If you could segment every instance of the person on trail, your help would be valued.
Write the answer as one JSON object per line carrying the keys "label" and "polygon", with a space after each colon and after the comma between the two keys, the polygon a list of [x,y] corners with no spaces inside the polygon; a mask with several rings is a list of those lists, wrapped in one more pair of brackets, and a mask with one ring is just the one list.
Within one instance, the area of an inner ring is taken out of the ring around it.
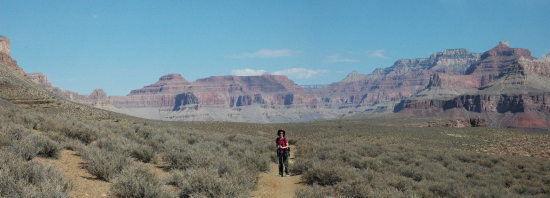
{"label": "person on trail", "polygon": [[279,129],[277,132],[278,137],[276,139],[277,154],[279,166],[279,174],[282,178],[284,176],[283,171],[288,177],[289,175],[288,165],[289,151],[290,153],[289,142],[287,138],[286,139],[286,134],[285,130]]}

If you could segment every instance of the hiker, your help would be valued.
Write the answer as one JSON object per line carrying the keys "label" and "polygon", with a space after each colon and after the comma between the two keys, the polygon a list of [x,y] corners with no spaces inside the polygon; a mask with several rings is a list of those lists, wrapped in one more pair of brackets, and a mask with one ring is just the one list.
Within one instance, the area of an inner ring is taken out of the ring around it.
{"label": "hiker", "polygon": [[288,177],[289,175],[288,165],[289,151],[290,153],[289,142],[287,138],[286,139],[286,134],[285,130],[279,129],[277,132],[278,137],[276,138],[277,154],[279,166],[279,174],[282,178],[284,176],[283,171]]}

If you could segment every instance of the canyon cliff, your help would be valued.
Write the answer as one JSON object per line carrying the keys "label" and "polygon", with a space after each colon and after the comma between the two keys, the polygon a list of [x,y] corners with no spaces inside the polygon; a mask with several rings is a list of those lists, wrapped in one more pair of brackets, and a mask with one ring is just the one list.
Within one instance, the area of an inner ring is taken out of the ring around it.
{"label": "canyon cliff", "polygon": [[160,77],[158,81],[139,89],[131,90],[127,96],[109,96],[101,89],[96,89],[89,95],[83,95],[53,86],[43,73],[24,73],[9,55],[9,39],[0,36],[0,62],[11,67],[36,84],[62,98],[100,108],[145,118],[181,121],[228,121],[265,123],[274,122],[296,122],[323,119],[335,119],[351,116],[366,116],[378,113],[384,113],[409,116],[446,117],[475,126],[542,128],[550,127],[550,56],[540,59],[533,58],[529,49],[511,48],[509,42],[501,42],[495,47],[483,53],[473,53],[463,49],[450,49],[435,53],[427,58],[407,59],[397,60],[391,67],[375,69],[371,74],[350,73],[343,80],[331,84],[301,87],[285,76],[268,74],[257,76],[213,76],[196,80],[192,82],[188,81],[180,74],[168,74]]}
{"label": "canyon cliff", "polygon": [[[395,106],[394,111],[411,115],[426,116],[439,116],[466,117],[487,120],[489,125],[499,127],[544,128],[550,127],[550,56],[540,59],[535,59],[527,49],[510,48],[509,44],[501,42],[498,46],[484,53],[479,61],[471,65],[464,76],[470,78],[469,82],[480,86],[473,86],[468,89],[453,90],[454,86],[449,85],[463,85],[467,83],[444,83],[445,80],[438,75],[432,78],[430,85],[410,98],[402,100],[399,104]],[[436,93],[453,93],[445,95]]]}

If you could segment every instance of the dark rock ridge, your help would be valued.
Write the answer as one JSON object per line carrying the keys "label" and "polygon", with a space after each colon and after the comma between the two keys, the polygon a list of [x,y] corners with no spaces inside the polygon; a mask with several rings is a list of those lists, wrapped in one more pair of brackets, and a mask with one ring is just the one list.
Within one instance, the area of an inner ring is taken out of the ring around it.
{"label": "dark rock ridge", "polygon": [[193,105],[194,110],[195,109],[199,108],[198,107],[199,102],[197,97],[191,92],[187,92],[185,93],[184,93],[176,95],[175,99],[175,103],[173,111],[179,111],[189,106],[189,105]]}

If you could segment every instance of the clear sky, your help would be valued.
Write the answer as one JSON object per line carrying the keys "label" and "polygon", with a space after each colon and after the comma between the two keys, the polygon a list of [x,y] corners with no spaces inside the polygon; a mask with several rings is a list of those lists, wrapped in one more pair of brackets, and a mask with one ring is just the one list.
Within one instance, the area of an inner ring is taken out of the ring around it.
{"label": "clear sky", "polygon": [[129,91],[156,82],[161,75],[180,72],[188,81],[215,75],[246,75],[267,72],[286,75],[299,84],[326,84],[341,80],[348,73],[355,70],[361,73],[370,73],[377,67],[389,67],[396,59],[426,57],[432,53],[453,48],[465,48],[474,52],[483,52],[498,44],[502,40],[509,40],[512,46],[530,49],[537,58],[550,52],[550,0],[421,0],[349,1],[323,0],[301,1],[294,0],[284,1],[259,0],[243,1],[173,0],[169,1],[77,0],[53,1],[34,0],[0,0],[0,34],[9,37],[12,42],[12,55],[26,72],[44,72],[56,86],[88,95],[95,88],[102,88],[110,95],[127,95]]}

